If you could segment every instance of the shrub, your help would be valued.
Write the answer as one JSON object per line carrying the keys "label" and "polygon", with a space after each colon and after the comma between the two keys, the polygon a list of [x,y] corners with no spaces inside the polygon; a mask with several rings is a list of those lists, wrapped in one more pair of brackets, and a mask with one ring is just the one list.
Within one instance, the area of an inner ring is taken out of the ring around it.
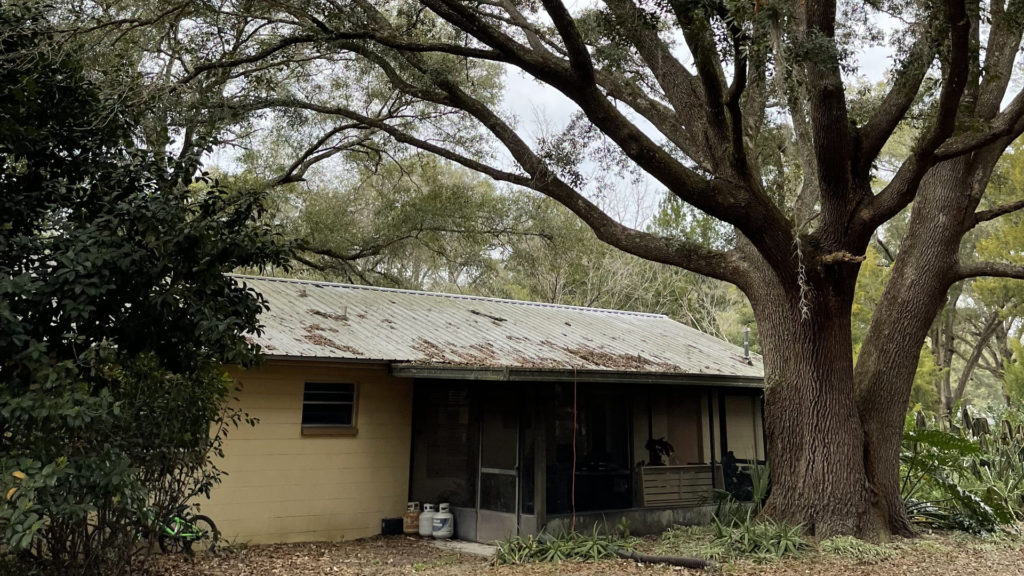
{"label": "shrub", "polygon": [[[793,526],[767,519],[755,519],[749,514],[743,521],[722,522],[717,519],[713,522],[713,536],[712,545],[722,551],[722,556],[764,558],[779,558],[800,553],[810,548],[804,537],[803,526]],[[708,558],[714,560],[719,560],[722,558]]]}
{"label": "shrub", "polygon": [[1008,419],[1003,419],[997,433],[990,432],[987,419],[972,417],[965,407],[961,412],[964,426],[960,428],[951,425],[949,430],[941,430],[934,423],[921,427],[909,416],[905,429],[901,456],[902,494],[908,514],[913,521],[931,528],[961,530],[973,533],[989,533],[1001,530],[1024,517],[1024,434]]}
{"label": "shrub", "polygon": [[874,544],[849,536],[840,536],[820,541],[818,548],[822,553],[855,559],[864,562],[876,562],[890,559],[896,556],[896,551],[886,547]]}
{"label": "shrub", "polygon": [[47,19],[43,2],[0,2],[0,496],[0,572],[19,574],[123,574],[132,570],[142,519],[157,518],[190,497],[207,493],[219,477],[213,462],[225,432],[245,418],[226,407],[232,393],[221,364],[254,362],[257,350],[242,335],[255,330],[265,304],[258,295],[223,274],[231,269],[283,261],[284,252],[275,231],[259,222],[263,196],[223,188],[210,178],[177,177],[178,167],[192,162],[137,148],[136,119],[123,101],[110,103],[98,83],[103,71],[85,71],[69,46],[54,51],[56,33]]}
{"label": "shrub", "polygon": [[615,549],[628,549],[632,547],[629,542],[619,537],[604,534],[596,527],[587,533],[573,531],[558,535],[543,534],[537,537],[514,537],[497,543],[498,549],[494,560],[496,564],[520,564],[532,562],[559,562],[568,560],[595,561],[616,557]]}

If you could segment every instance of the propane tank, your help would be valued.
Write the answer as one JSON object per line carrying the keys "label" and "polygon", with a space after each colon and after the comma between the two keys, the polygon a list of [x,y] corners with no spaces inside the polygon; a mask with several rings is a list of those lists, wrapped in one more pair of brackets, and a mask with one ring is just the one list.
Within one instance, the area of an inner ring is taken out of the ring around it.
{"label": "propane tank", "polygon": [[429,537],[432,535],[433,529],[433,519],[436,513],[433,504],[423,503],[423,509],[418,520],[418,532],[420,536]]}
{"label": "propane tank", "polygon": [[407,535],[417,535],[419,528],[420,506],[420,502],[408,502],[406,512],[403,516],[403,533]]}
{"label": "propane tank", "polygon": [[433,517],[432,522],[432,534],[434,538],[441,539],[448,539],[452,537],[454,533],[454,516],[450,511],[450,507],[449,503],[440,503],[439,510]]}

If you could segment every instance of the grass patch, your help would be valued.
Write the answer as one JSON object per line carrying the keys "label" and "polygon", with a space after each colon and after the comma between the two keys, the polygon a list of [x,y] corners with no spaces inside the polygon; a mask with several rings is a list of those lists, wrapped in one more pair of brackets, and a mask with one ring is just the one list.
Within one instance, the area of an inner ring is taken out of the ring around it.
{"label": "grass patch", "polygon": [[891,559],[897,556],[897,551],[889,547],[874,544],[849,536],[839,536],[821,541],[818,545],[819,551],[823,554],[854,559],[862,562],[875,563]]}
{"label": "grass patch", "polygon": [[727,552],[723,546],[715,542],[715,537],[710,526],[674,526],[664,531],[654,546],[654,553],[658,555],[701,558],[711,560],[718,560]]}
{"label": "grass patch", "polygon": [[412,570],[415,572],[419,572],[431,569],[454,565],[459,562],[459,556],[456,554],[450,554],[431,562],[417,562],[412,565]]}

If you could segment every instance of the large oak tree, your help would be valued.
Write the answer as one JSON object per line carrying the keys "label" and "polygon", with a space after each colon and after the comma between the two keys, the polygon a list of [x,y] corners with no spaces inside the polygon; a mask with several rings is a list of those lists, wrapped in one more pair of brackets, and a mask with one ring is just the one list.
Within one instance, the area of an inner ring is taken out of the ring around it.
{"label": "large oak tree", "polygon": [[[168,114],[179,143],[203,142],[252,114],[279,115],[308,131],[281,181],[292,181],[314,162],[340,153],[393,154],[403,146],[430,152],[506,183],[528,188],[559,201],[591,227],[600,239],[628,253],[732,283],[750,298],[762,340],[766,380],[767,440],[774,484],[766,514],[801,524],[817,535],[851,534],[870,536],[910,532],[898,485],[900,433],[923,341],[952,284],[978,276],[1022,278],[1021,246],[1009,246],[997,261],[961,261],[961,239],[972,229],[1024,207],[1024,198],[995,205],[984,197],[992,170],[1005,149],[1024,129],[1024,94],[1008,94],[1024,26],[1021,0],[899,0],[841,4],[834,0],[605,0],[580,7],[553,0],[228,0],[210,3],[181,0],[158,6],[104,4],[94,12],[107,38],[137,38],[154,56],[144,64],[177,100],[194,103],[188,113]],[[712,242],[628,227],[602,209],[582,168],[589,158],[641,174],[731,231]],[[561,94],[579,110],[562,133],[531,139],[511,119],[493,80],[496,67],[518,71]],[[851,306],[863,256],[876,232],[909,208],[907,231],[856,361],[851,346]],[[897,56],[882,94],[863,97],[850,85],[859,39],[870,39],[872,22],[886,13]],[[898,163],[878,162],[880,152],[898,129],[914,141]]]}

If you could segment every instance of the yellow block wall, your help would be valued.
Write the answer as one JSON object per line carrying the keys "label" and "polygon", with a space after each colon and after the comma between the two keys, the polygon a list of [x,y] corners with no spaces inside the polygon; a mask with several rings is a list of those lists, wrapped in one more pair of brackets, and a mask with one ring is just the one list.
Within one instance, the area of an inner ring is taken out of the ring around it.
{"label": "yellow block wall", "polygon": [[[214,489],[210,500],[200,500],[201,511],[213,519],[225,538],[236,542],[269,543],[352,539],[380,534],[380,518],[402,516],[408,493],[411,433],[412,381],[390,377],[383,366],[270,362],[256,370],[231,372],[241,386],[237,405],[261,421],[253,428],[245,424],[231,431],[225,443],[225,458],[217,464],[228,473]],[[358,432],[355,436],[302,436],[301,415],[303,388],[305,382],[355,382],[357,389],[356,424]]]}

